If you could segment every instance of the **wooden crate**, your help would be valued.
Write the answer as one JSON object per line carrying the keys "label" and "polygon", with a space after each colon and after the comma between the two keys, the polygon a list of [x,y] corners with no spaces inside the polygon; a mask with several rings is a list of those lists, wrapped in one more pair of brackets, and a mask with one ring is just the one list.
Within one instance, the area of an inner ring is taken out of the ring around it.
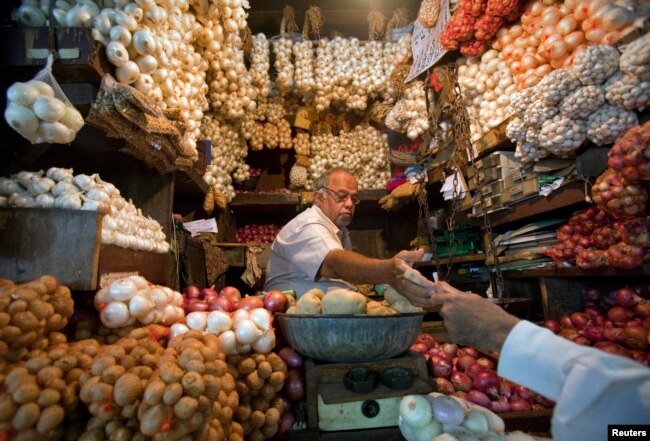
{"label": "wooden crate", "polygon": [[89,290],[97,288],[100,237],[101,227],[101,216],[97,212],[76,210],[32,208],[0,210],[0,273],[0,277],[10,279],[17,283],[27,282],[46,274],[54,275],[61,283],[72,289],[81,290]]}
{"label": "wooden crate", "polygon": [[57,209],[30,208],[20,209],[0,210],[0,277],[9,279],[18,283],[29,281],[46,274],[53,275],[63,284],[74,290],[89,291],[98,289],[101,279],[115,273],[129,273],[140,274],[152,283],[170,285],[173,281],[171,255],[138,251],[100,244],[101,234],[102,215],[92,211]]}
{"label": "wooden crate", "polygon": [[544,320],[554,319],[558,319],[565,315],[573,312],[582,310],[582,292],[588,285],[588,280],[582,279],[569,279],[545,277],[539,279],[542,301]]}

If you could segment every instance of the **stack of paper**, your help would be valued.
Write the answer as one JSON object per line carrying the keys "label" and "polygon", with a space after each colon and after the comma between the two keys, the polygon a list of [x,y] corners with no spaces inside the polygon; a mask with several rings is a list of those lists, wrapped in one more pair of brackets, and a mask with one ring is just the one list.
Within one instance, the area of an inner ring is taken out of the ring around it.
{"label": "stack of paper", "polygon": [[521,269],[535,267],[543,267],[548,265],[552,265],[551,259],[547,258],[544,253],[560,242],[556,238],[556,226],[565,222],[565,219],[551,219],[553,220],[542,221],[529,224],[516,230],[512,230],[505,233],[494,238],[494,242],[497,248],[497,254],[501,256],[499,259],[500,264],[502,270],[513,269]]}

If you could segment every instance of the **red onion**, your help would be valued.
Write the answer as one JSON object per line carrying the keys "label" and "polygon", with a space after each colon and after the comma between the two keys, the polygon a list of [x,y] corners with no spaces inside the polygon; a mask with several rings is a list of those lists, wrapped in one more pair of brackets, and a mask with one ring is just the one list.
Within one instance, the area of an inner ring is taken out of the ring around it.
{"label": "red onion", "polygon": [[499,378],[499,396],[502,397],[509,398],[513,393],[513,384],[512,382],[508,380],[503,378]]}
{"label": "red onion", "polygon": [[473,388],[477,390],[485,393],[489,396],[494,398],[498,396],[499,378],[493,370],[485,370],[478,373],[474,376],[472,380],[472,384]]}
{"label": "red onion", "polygon": [[217,297],[208,301],[208,306],[210,311],[221,310],[227,312],[232,312],[237,309],[237,305],[227,298],[223,297]]}
{"label": "red onion", "polygon": [[203,301],[207,297],[211,297],[213,298],[218,296],[218,293],[212,288],[214,287],[206,287],[201,290],[199,296]]}
{"label": "red onion", "polygon": [[258,297],[253,295],[249,295],[241,299],[237,304],[237,309],[242,309],[249,310],[257,308],[263,308],[264,306],[263,301]]}
{"label": "red onion", "polygon": [[465,398],[466,400],[484,407],[490,409],[492,403],[489,397],[484,393],[480,391],[473,389],[466,393]]}
{"label": "red onion", "polygon": [[474,363],[467,368],[465,372],[466,373],[473,379],[478,373],[484,371],[485,369],[483,366],[477,363]]}
{"label": "red onion", "polygon": [[187,285],[183,291],[183,296],[189,299],[198,298],[200,294],[200,292],[199,288],[194,285]]}
{"label": "red onion", "polygon": [[628,309],[624,308],[620,306],[614,306],[609,310],[607,315],[608,319],[612,321],[615,325],[620,327],[624,327],[626,323],[634,317],[634,313]]}
{"label": "red onion", "polygon": [[476,363],[476,359],[474,357],[467,355],[463,355],[465,356],[460,356],[456,359],[455,364],[456,369],[461,372],[465,372],[469,366],[470,366]]}
{"label": "red onion", "polygon": [[435,378],[436,388],[437,391],[446,395],[450,395],[451,394],[455,391],[454,384],[453,384],[448,380],[444,378],[438,377],[439,378]]}
{"label": "red onion", "polygon": [[454,391],[452,395],[462,399],[466,400],[467,393],[463,391]]}
{"label": "red onion", "polygon": [[616,291],[616,301],[618,305],[627,308],[633,307],[637,304],[644,301],[644,299],[637,295],[637,294],[632,288],[624,287],[626,288],[621,288]]}
{"label": "red onion", "polygon": [[505,399],[501,399],[503,397],[499,397],[501,398],[497,400],[491,402],[491,409],[493,412],[500,413],[506,413],[511,411],[511,407],[509,402]]}
{"label": "red onion", "polygon": [[285,410],[280,417],[277,434],[280,435],[284,434],[292,429],[293,425],[295,422],[295,418],[292,412]]}
{"label": "red onion", "polygon": [[641,326],[626,326],[622,331],[621,337],[623,345],[631,349],[648,350],[649,346],[648,341],[648,330]]}
{"label": "red onion", "polygon": [[427,365],[429,374],[435,377],[449,378],[452,371],[452,367],[451,363],[440,355],[435,355],[428,358]]}
{"label": "red onion", "polygon": [[493,361],[485,357],[481,357],[476,360],[476,364],[477,363],[483,366],[487,369],[490,370],[494,370],[495,366]]}
{"label": "red onion", "polygon": [[265,295],[263,301],[264,308],[272,312],[285,312],[287,305],[287,298],[285,294],[281,291],[277,290],[269,290]]}
{"label": "red onion", "polygon": [[603,339],[610,342],[617,343],[621,341],[622,328],[615,327],[611,326],[604,326],[603,329]]}
{"label": "red onion", "polygon": [[438,343],[432,335],[427,333],[419,333],[415,340],[415,343],[421,343],[425,345],[428,349],[435,347]]}
{"label": "red onion", "polygon": [[626,349],[618,344],[607,341],[602,341],[595,344],[594,347],[595,347],[609,353],[622,356],[629,357],[631,356],[630,352]]}
{"label": "red onion", "polygon": [[513,395],[517,396],[525,400],[529,400],[533,398],[533,391],[526,387],[518,384],[514,384],[513,389]]}
{"label": "red onion", "polygon": [[557,334],[560,332],[561,328],[559,321],[555,320],[548,320],[544,322],[544,326],[550,330],[554,333]]}
{"label": "red onion", "polygon": [[226,287],[222,288],[219,294],[223,297],[227,298],[231,301],[236,304],[237,303],[241,300],[241,295],[240,291],[236,288],[232,286],[224,286]]}
{"label": "red onion", "polygon": [[297,369],[289,369],[287,373],[287,377],[285,381],[284,390],[288,398],[295,401],[302,399],[304,397],[305,393],[304,383],[301,372]]}
{"label": "red onion", "polygon": [[581,335],[577,335],[579,336],[574,337],[572,341],[577,344],[585,346],[589,346],[590,345],[590,341],[588,339]]}
{"label": "red onion", "polygon": [[650,365],[650,353],[647,352],[643,350],[637,349],[633,349],[629,351],[630,353],[631,358],[641,363],[646,365]]}
{"label": "red onion", "polygon": [[455,389],[460,391],[469,392],[472,388],[472,379],[468,375],[463,372],[457,371],[453,371],[450,378],[452,384]]}
{"label": "red onion", "polygon": [[604,339],[604,330],[602,326],[589,325],[584,328],[583,332],[584,337],[591,343],[595,343]]}
{"label": "red onion", "polygon": [[517,396],[512,396],[509,401],[510,407],[512,412],[523,411],[528,411],[532,410],[531,403],[525,399]]}
{"label": "red onion", "polygon": [[565,315],[560,318],[560,324],[562,328],[573,328],[574,326],[569,316],[567,315]]}
{"label": "red onion", "polygon": [[278,354],[286,364],[288,368],[299,368],[303,363],[303,358],[301,354],[292,347],[287,346],[281,349]]}
{"label": "red onion", "polygon": [[646,317],[643,322],[642,325],[644,328],[649,329],[650,329],[650,317]]}
{"label": "red onion", "polygon": [[584,328],[589,322],[589,317],[586,313],[580,312],[575,312],[571,314],[570,313],[570,318],[571,322],[575,328],[580,329]]}
{"label": "red onion", "polygon": [[435,348],[433,348],[429,349],[427,353],[430,357],[434,356],[438,356],[442,358],[448,362],[453,365],[453,359],[449,354],[445,352],[439,347]]}
{"label": "red onion", "polygon": [[456,356],[457,350],[458,350],[457,345],[449,343],[446,343],[441,346],[442,351],[450,355],[452,358]]}
{"label": "red onion", "polygon": [[428,349],[426,345],[422,343],[413,343],[409,348],[410,351],[418,353],[427,354]]}
{"label": "red onion", "polygon": [[650,317],[650,302],[646,301],[647,300],[642,300],[642,301],[638,303],[634,306],[634,310],[635,314],[641,318],[646,318]]}
{"label": "red onion", "polygon": [[550,408],[554,407],[555,403],[555,402],[539,394],[536,394],[534,400],[545,408]]}
{"label": "red onion", "polygon": [[193,298],[188,301],[187,306],[187,311],[189,312],[200,311],[208,311],[209,307],[207,303],[207,302],[204,301],[197,298]]}
{"label": "red onion", "polygon": [[[475,348],[468,346],[461,349],[465,352],[465,354],[475,358],[478,358],[478,352]],[[460,354],[456,354],[459,356],[460,356]]]}

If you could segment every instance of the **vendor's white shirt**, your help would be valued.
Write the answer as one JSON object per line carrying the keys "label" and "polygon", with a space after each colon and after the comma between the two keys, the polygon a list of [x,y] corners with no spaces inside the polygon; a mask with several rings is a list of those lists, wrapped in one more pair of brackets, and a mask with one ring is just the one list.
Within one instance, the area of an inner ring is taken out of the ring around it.
{"label": "vendor's white shirt", "polygon": [[264,289],[295,290],[298,297],[313,288],[318,288],[326,292],[330,289],[339,288],[355,289],[354,286],[340,279],[321,278],[316,280],[317,273],[325,257],[330,250],[342,249],[351,250],[351,244],[348,230],[344,227],[339,229],[315,204],[298,215],[283,227],[276,237],[271,247],[271,253],[266,270],[266,279]]}
{"label": "vendor's white shirt", "polygon": [[[650,368],[628,358],[609,354],[595,348],[578,345],[554,334],[549,330],[526,321],[520,321],[507,337],[498,361],[498,374],[508,379],[533,390],[556,402],[552,420],[552,434],[554,441],[591,441],[608,440],[608,424],[650,424]],[[642,439],[650,439],[649,433]]]}

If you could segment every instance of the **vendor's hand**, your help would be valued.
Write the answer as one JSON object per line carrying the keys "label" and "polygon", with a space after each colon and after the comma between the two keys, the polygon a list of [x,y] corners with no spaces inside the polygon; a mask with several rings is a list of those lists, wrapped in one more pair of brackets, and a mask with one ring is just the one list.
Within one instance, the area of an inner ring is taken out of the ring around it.
{"label": "vendor's hand", "polygon": [[434,282],[427,279],[418,271],[412,268],[413,263],[423,260],[424,252],[422,249],[411,251],[402,251],[393,257],[395,267],[396,281],[391,285],[400,293],[406,297],[412,304],[426,309],[434,306],[432,299],[432,295],[437,292],[441,291]]}
{"label": "vendor's hand", "polygon": [[518,322],[518,318],[508,313],[499,306],[486,299],[475,294],[460,291],[445,282],[439,282],[435,284],[444,292],[432,296],[432,300],[435,305],[441,306],[440,314],[444,320],[444,325],[449,335],[451,342],[459,344],[470,345],[482,350],[500,352],[507,335]]}

